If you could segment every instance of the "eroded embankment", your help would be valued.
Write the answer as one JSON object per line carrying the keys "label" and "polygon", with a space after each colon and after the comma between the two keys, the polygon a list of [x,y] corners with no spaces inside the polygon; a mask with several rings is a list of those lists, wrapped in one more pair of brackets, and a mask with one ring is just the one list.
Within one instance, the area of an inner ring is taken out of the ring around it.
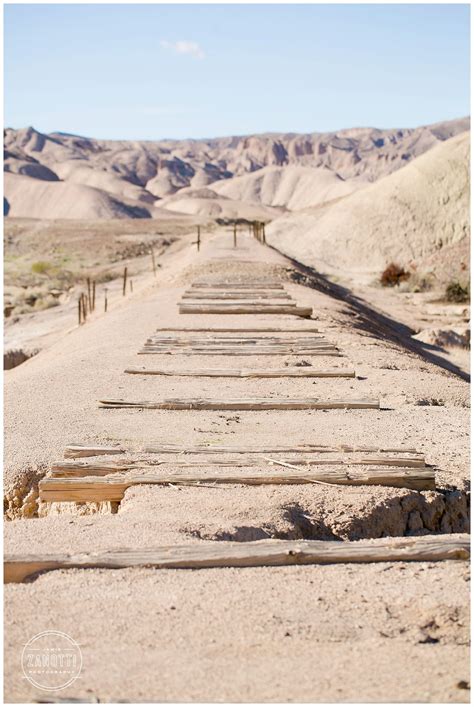
{"label": "eroded embankment", "polygon": [[[342,508],[337,498],[330,496],[321,502],[319,492],[306,490],[299,500],[289,500],[298,496],[293,487],[285,502],[274,508],[267,518],[248,512],[246,522],[226,522],[182,524],[176,531],[193,538],[246,541],[264,538],[353,540],[367,538],[435,533],[469,532],[469,507],[467,491],[451,486],[442,486],[435,492],[418,492],[386,488],[375,495],[370,491],[355,504],[353,497],[349,497],[349,506]],[[54,515],[71,514],[77,516],[95,514],[122,514],[127,507],[127,498],[134,492],[128,491],[123,503],[38,503],[38,482],[48,471],[46,464],[34,468],[22,469],[17,481],[5,491],[5,514],[8,519],[24,519]],[[305,285],[311,295],[315,289],[334,300],[345,299],[307,274],[302,275],[298,264],[291,267],[286,263],[263,263],[241,266],[247,271],[251,270],[253,278],[260,276]],[[375,336],[379,341],[384,338],[400,347],[397,356],[403,355],[403,348],[400,344],[401,333],[391,325],[378,319],[378,314],[357,309],[359,305],[350,300],[351,309],[344,333],[352,326],[359,333]],[[187,285],[192,281],[205,275],[225,278],[235,274],[236,264],[227,262],[196,263],[179,272],[174,282]],[[324,328],[324,316],[319,309],[317,317]],[[341,332],[335,332],[330,335],[337,341]],[[272,505],[262,497],[262,507]],[[360,376],[361,386],[368,377]],[[389,368],[398,371],[395,362]],[[87,405],[94,405],[95,401],[92,397]],[[183,379],[178,380],[177,385],[183,385]],[[122,368],[116,367],[116,373],[120,373]],[[207,516],[214,517],[210,510]],[[141,344],[137,338],[136,347]],[[347,493],[340,488],[340,494]],[[393,351],[390,357],[395,360]],[[155,488],[153,493],[160,494]]]}

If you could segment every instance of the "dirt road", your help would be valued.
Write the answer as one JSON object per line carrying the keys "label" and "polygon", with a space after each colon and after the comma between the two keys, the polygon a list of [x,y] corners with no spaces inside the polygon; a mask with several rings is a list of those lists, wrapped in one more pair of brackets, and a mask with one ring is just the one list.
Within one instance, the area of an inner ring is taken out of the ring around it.
{"label": "dirt road", "polygon": [[[127,565],[124,554],[114,569],[97,566],[97,552],[130,550],[151,553],[167,545],[168,553],[238,545],[252,556],[259,542],[325,541],[344,547],[393,548],[394,538],[410,538],[415,545],[431,535],[441,543],[462,543],[468,531],[467,490],[469,438],[469,387],[465,381],[391,339],[352,304],[296,282],[301,278],[287,259],[241,231],[234,249],[232,232],[223,229],[196,249],[165,255],[158,279],[115,309],[76,329],[33,359],[7,373],[6,377],[5,550],[18,563],[52,554],[82,556],[73,568],[56,569],[6,586],[6,701],[34,701],[46,694],[25,679],[21,665],[22,648],[34,636],[45,629],[65,632],[80,645],[83,659],[80,677],[57,695],[101,701],[468,702],[468,564],[461,559],[411,561],[293,565],[294,554],[285,556],[288,566],[218,566],[199,569],[161,569]],[[279,313],[282,307],[311,308],[312,318]],[[214,306],[238,306],[249,314],[210,313]],[[190,301],[205,307],[208,313],[179,313]],[[239,483],[221,483],[228,471],[241,478]],[[291,401],[304,402],[304,409],[283,409]],[[261,475],[257,485],[243,479],[251,473]],[[268,473],[279,478],[278,483],[260,483]],[[263,303],[274,305],[273,311],[256,313]],[[224,369],[222,375],[202,375],[207,369]],[[235,293],[235,301],[219,297],[219,292]],[[147,369],[147,374],[125,373],[130,369]],[[317,377],[316,371],[331,371],[331,377]]]}

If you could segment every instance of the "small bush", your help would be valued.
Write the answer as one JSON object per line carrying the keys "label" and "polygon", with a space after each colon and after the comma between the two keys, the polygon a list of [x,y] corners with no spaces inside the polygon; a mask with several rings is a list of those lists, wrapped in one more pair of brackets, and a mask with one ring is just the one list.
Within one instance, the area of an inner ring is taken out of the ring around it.
{"label": "small bush", "polygon": [[381,275],[380,280],[382,286],[387,287],[393,287],[400,284],[402,282],[407,280],[411,275],[400,266],[392,262],[386,268]]}
{"label": "small bush", "polygon": [[31,271],[36,274],[45,274],[49,271],[51,267],[51,263],[50,263],[46,261],[38,261],[33,263],[31,267]]}
{"label": "small bush", "polygon": [[469,301],[470,294],[469,289],[470,291],[469,285],[464,286],[460,283],[456,281],[449,283],[446,289],[445,294],[446,300],[450,302],[457,303],[465,303]]}
{"label": "small bush", "polygon": [[59,306],[59,302],[55,297],[51,295],[46,295],[48,296],[42,297],[37,299],[34,305],[35,310],[42,311],[54,307]]}

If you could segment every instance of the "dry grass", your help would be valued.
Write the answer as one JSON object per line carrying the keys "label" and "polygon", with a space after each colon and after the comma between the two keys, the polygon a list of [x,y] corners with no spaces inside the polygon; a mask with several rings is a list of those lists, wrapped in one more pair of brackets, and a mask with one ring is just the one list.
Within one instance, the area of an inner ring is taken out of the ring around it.
{"label": "dry grass", "polygon": [[8,219],[4,219],[4,275],[5,279],[4,308],[8,316],[32,312],[56,306],[76,285],[83,285],[87,277],[102,283],[110,281],[122,276],[124,264],[134,263],[136,272],[142,269],[153,245],[156,257],[176,239],[190,230],[189,222],[140,220],[98,221],[42,221],[31,219]]}

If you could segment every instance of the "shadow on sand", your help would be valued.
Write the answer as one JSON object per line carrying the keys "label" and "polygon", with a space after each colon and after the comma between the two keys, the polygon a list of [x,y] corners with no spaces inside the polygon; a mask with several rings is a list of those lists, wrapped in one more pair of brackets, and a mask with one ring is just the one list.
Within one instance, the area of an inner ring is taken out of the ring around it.
{"label": "shadow on sand", "polygon": [[453,363],[436,354],[438,347],[413,339],[414,330],[377,309],[355,295],[348,289],[331,281],[311,267],[300,262],[283,253],[273,246],[268,246],[289,260],[294,268],[301,276],[292,277],[295,282],[319,291],[345,303],[347,307],[346,313],[354,318],[354,328],[367,332],[373,337],[394,343],[408,351],[421,357],[426,361],[442,368],[456,375],[463,380],[470,382],[470,375]]}

